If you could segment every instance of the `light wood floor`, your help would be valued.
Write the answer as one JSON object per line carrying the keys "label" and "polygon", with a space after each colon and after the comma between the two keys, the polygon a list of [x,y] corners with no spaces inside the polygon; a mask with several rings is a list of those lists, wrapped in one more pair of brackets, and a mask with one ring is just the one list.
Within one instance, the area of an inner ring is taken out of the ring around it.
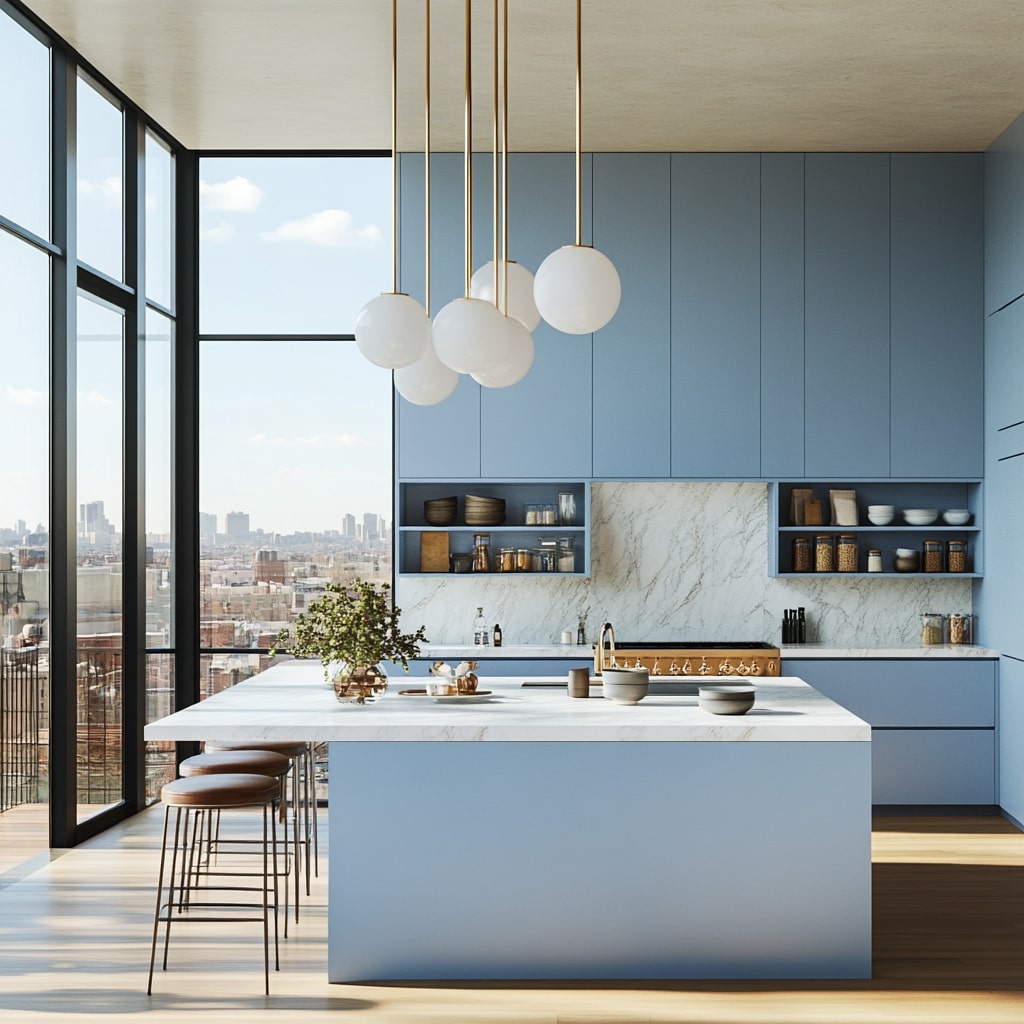
{"label": "light wood floor", "polygon": [[[864,982],[616,983],[328,985],[325,980],[326,878],[322,875],[282,951],[282,971],[271,976],[271,997],[262,996],[261,944],[253,925],[195,925],[172,940],[170,971],[157,974],[151,999],[145,993],[161,812],[149,811],[0,890],[0,1021],[253,1021],[327,1021],[393,1024],[496,1022],[507,1024],[629,1024],[642,1021],[688,1024],[1020,1024],[1024,1019],[1024,836],[1000,818],[877,818],[874,836],[874,978]],[[387,894],[387,882],[366,865],[366,883]]]}

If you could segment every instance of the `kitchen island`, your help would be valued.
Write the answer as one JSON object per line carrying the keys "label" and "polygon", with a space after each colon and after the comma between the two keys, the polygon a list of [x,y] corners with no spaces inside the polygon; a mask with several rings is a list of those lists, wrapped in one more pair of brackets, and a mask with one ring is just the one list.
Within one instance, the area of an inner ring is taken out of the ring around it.
{"label": "kitchen island", "polygon": [[634,707],[567,697],[564,688],[522,688],[523,677],[481,678],[480,688],[494,693],[489,702],[458,705],[399,693],[418,681],[393,680],[389,692],[369,706],[338,705],[315,663],[289,662],[147,727],[146,739],[301,739],[330,741],[329,979],[338,982],[375,979],[722,978],[846,978],[870,976],[870,728],[795,677],[758,681],[756,707],[744,717],[712,716],[689,694],[652,695]]}

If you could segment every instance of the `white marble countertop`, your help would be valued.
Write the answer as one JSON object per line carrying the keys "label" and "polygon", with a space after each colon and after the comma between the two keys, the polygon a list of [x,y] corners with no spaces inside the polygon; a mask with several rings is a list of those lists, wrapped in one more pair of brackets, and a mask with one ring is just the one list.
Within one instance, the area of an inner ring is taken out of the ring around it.
{"label": "white marble countertop", "polygon": [[[758,681],[755,707],[742,716],[716,716],[698,708],[696,695],[649,695],[636,706],[620,706],[597,695],[585,700],[569,698],[564,687],[522,689],[522,676],[481,677],[480,688],[495,695],[485,703],[441,703],[424,696],[401,696],[402,689],[422,688],[424,680],[402,675],[391,680],[388,691],[368,705],[341,704],[324,684],[319,663],[287,661],[191,707],[145,726],[146,740],[276,740],[424,742],[446,741],[545,742],[871,741],[868,724],[793,676]],[[736,682],[733,678],[706,677],[702,682]]]}
{"label": "white marble countertop", "polygon": [[[994,659],[999,657],[998,650],[974,645],[930,645],[859,647],[822,644],[780,646],[783,658],[984,658]],[[422,646],[419,660],[443,660],[448,661],[501,659],[571,659],[588,661],[593,659],[593,645],[506,645],[498,648],[467,645],[426,644]]]}

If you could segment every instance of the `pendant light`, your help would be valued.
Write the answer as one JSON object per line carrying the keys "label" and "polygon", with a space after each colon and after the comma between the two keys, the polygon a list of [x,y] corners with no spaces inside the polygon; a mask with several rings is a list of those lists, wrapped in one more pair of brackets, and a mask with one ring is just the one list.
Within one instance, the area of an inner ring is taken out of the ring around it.
{"label": "pendant light", "polygon": [[[438,359],[432,340],[429,337],[425,350],[418,360],[409,366],[396,369],[393,376],[396,389],[403,398],[412,403],[423,406],[435,405],[447,399],[457,387],[459,374]],[[425,0],[425,125],[424,158],[425,232],[425,301],[426,313],[429,324],[430,294],[430,165],[431,143],[430,90],[431,78],[430,69],[431,19],[430,0]]]}
{"label": "pendant light", "polygon": [[[480,298],[490,297],[500,309],[507,338],[507,351],[503,360],[491,368],[473,374],[473,379],[483,386],[494,388],[506,387],[521,381],[532,365],[535,353],[532,330],[541,320],[532,298],[533,276],[525,268],[508,260],[508,0],[503,1],[503,49],[502,72],[503,97],[501,123],[501,185],[502,213],[500,229],[502,259],[498,258],[499,223],[498,218],[498,139],[498,0],[494,0],[494,238],[494,259],[474,274],[473,280]],[[513,267],[522,275],[517,286],[513,288]],[[512,304],[517,301],[525,316],[518,316],[512,310]],[[478,286],[485,278],[487,285],[485,290]],[[529,301],[529,308],[524,308],[522,302]]]}
{"label": "pendant light", "polygon": [[576,231],[574,244],[562,247],[546,257],[536,272],[534,290],[535,301],[543,319],[561,332],[573,334],[592,333],[607,324],[615,314],[621,297],[621,285],[617,271],[609,258],[593,247],[582,245],[582,93],[581,0],[576,0],[576,144],[575,153]]}
{"label": "pendant light", "polygon": [[397,144],[397,0],[392,0],[392,209],[393,217],[392,292],[379,295],[364,305],[357,316],[355,326],[356,343],[362,353],[371,363],[384,368],[394,369],[411,365],[423,355],[429,342],[431,326],[426,310],[407,294],[398,292],[398,167]]}
{"label": "pendant light", "polygon": [[433,327],[434,348],[440,361],[457,372],[470,374],[496,367],[504,359],[508,346],[508,337],[499,312],[493,304],[472,296],[471,287],[472,265],[472,163],[471,0],[465,0],[465,142],[464,165],[465,191],[465,295],[448,303],[436,316]]}

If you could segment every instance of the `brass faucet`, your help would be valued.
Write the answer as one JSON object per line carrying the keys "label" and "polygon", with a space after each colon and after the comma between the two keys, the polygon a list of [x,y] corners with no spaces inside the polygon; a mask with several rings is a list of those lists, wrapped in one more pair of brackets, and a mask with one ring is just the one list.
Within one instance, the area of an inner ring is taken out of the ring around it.
{"label": "brass faucet", "polygon": [[610,645],[610,654],[611,660],[608,667],[613,667],[615,664],[615,639],[614,630],[610,622],[607,622],[601,627],[595,652],[595,675],[601,675],[605,666],[604,655],[604,645],[607,637]]}

